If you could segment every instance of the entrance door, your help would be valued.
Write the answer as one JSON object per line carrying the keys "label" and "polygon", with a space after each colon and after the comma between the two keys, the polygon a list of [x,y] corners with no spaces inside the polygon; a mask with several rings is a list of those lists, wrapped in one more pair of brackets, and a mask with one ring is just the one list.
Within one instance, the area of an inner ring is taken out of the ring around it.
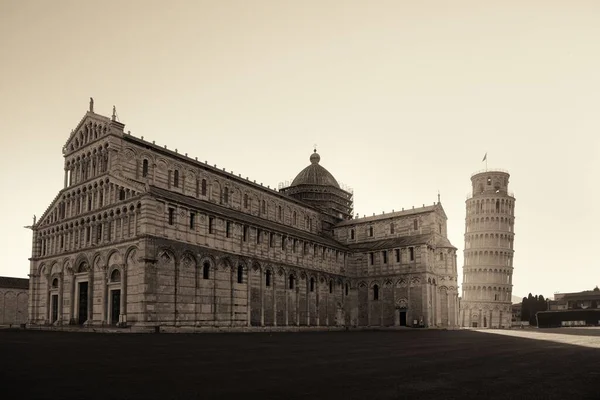
{"label": "entrance door", "polygon": [[473,328],[477,328],[478,327],[478,323],[476,322],[472,322],[472,326]]}
{"label": "entrance door", "polygon": [[407,326],[406,321],[407,323],[406,315],[406,311],[399,311],[399,318],[400,326]]}
{"label": "entrance door", "polygon": [[52,295],[52,301],[51,299],[52,304],[51,309],[52,309],[51,322],[52,323],[56,322],[58,318],[58,295]]}
{"label": "entrance door", "polygon": [[78,319],[78,324],[83,325],[87,321],[88,317],[88,282],[80,282],[79,285],[79,296]]}
{"label": "entrance door", "polygon": [[116,325],[119,321],[120,311],[120,290],[112,290],[111,293],[111,321],[110,321],[112,325]]}

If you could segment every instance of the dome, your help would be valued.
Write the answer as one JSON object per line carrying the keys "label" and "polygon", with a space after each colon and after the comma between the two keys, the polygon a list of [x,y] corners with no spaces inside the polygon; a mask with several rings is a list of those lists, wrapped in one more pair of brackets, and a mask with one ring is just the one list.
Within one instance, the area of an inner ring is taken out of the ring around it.
{"label": "dome", "polygon": [[302,170],[295,178],[290,186],[311,185],[332,186],[339,189],[340,187],[338,183],[331,173],[319,164],[320,160],[320,156],[315,149],[310,158],[311,165]]}

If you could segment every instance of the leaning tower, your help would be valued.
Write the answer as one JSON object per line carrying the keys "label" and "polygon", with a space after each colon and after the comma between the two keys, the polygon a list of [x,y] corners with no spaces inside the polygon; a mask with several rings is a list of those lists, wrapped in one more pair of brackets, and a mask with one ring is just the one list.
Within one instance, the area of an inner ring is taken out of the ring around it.
{"label": "leaning tower", "polygon": [[512,314],[511,309],[513,261],[514,217],[514,208],[515,198],[508,190],[509,172],[500,170],[488,170],[471,175],[472,191],[466,201],[466,220],[462,296],[460,307],[460,324],[464,327],[491,328],[510,328]]}

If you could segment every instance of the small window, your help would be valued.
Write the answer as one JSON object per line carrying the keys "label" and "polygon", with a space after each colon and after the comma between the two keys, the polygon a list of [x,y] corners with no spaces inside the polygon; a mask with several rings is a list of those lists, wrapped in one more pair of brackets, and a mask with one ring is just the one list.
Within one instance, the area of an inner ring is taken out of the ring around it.
{"label": "small window", "polygon": [[443,225],[439,224],[438,223],[439,233],[442,234],[442,226]]}
{"label": "small window", "polygon": [[294,253],[296,252],[297,244],[297,239],[293,239],[292,252]]}
{"label": "small window", "polygon": [[169,208],[168,211],[168,221],[169,225],[173,225],[174,223],[174,208]]}
{"label": "small window", "polygon": [[345,287],[345,295],[347,296],[349,293],[349,286],[346,282]]}
{"label": "small window", "polygon": [[487,185],[491,185],[492,181],[490,177],[488,177],[487,180]]}
{"label": "small window", "polygon": [[269,240],[269,245],[270,247],[274,247],[275,243],[275,235],[274,233],[270,233]]}
{"label": "small window", "polygon": [[297,214],[295,210],[293,213],[293,225],[295,226],[297,223]]}
{"label": "small window", "polygon": [[378,285],[374,285],[373,288],[373,300],[379,300],[379,289]]}
{"label": "small window", "polygon": [[369,227],[369,236],[372,237],[373,235],[373,227]]}
{"label": "small window", "polygon": [[388,260],[388,256],[387,251],[383,251],[382,254],[383,260],[383,264],[387,264]]}
{"label": "small window", "polygon": [[272,271],[268,270],[266,271],[265,284],[267,287],[271,286],[271,272]]}
{"label": "small window", "polygon": [[281,249],[284,250],[286,249],[286,244],[287,238],[283,236],[281,236]]}
{"label": "small window", "polygon": [[208,261],[203,264],[203,279],[209,279],[210,265],[210,264]]}
{"label": "small window", "polygon": [[110,279],[111,282],[120,282],[121,280],[121,274],[119,270],[118,269],[114,269],[111,274]]}
{"label": "small window", "polygon": [[190,229],[194,229],[195,227],[195,215],[192,211],[190,214]]}
{"label": "small window", "polygon": [[395,230],[394,224],[392,222],[390,225],[390,234],[394,234]]}
{"label": "small window", "polygon": [[261,243],[261,230],[257,228],[256,231],[256,243],[259,244]]}
{"label": "small window", "polygon": [[243,266],[241,265],[239,265],[237,269],[237,283],[239,284],[243,283]]}
{"label": "small window", "polygon": [[226,205],[229,201],[229,188],[227,187],[224,188],[224,193],[223,200]]}
{"label": "small window", "polygon": [[142,173],[142,177],[147,177],[148,173],[148,160],[146,159],[143,160]]}
{"label": "small window", "polygon": [[209,217],[208,226],[208,232],[209,234],[213,234],[214,232],[214,217]]}
{"label": "small window", "polygon": [[310,280],[310,292],[314,292],[315,283],[314,278],[311,277]]}
{"label": "small window", "polygon": [[414,261],[415,260],[414,255],[414,249],[413,247],[409,247],[409,257],[410,261]]}
{"label": "small window", "polygon": [[176,170],[174,172],[174,187],[179,187],[179,172],[180,171]]}
{"label": "small window", "polygon": [[229,238],[231,233],[231,222],[227,221],[226,224],[226,237]]}
{"label": "small window", "polygon": [[124,189],[120,189],[119,194],[119,200],[125,200],[125,191]]}
{"label": "small window", "polygon": [[294,289],[294,277],[295,276],[291,275],[289,277],[289,289]]}
{"label": "small window", "polygon": [[395,253],[396,263],[399,263],[400,261],[400,251],[399,249],[395,249]]}
{"label": "small window", "polygon": [[351,229],[350,232],[350,239],[353,240],[355,239],[355,233],[354,229]]}
{"label": "small window", "polygon": [[52,282],[52,288],[58,288],[58,278],[54,278]]}
{"label": "small window", "polygon": [[247,226],[243,226],[243,241],[246,242],[247,240],[247,236],[248,228]]}
{"label": "small window", "polygon": [[280,206],[278,206],[278,220],[280,220],[281,222],[282,218],[282,207]]}
{"label": "small window", "polygon": [[414,228],[414,230],[418,230],[418,220],[416,219],[415,218],[413,222]]}
{"label": "small window", "polygon": [[266,213],[266,204],[265,200],[262,200],[262,213]]}
{"label": "small window", "polygon": [[374,254],[375,253],[371,252],[369,254],[369,264],[372,265],[374,264]]}
{"label": "small window", "polygon": [[329,292],[330,294],[333,293],[333,281],[330,281],[329,284]]}
{"label": "small window", "polygon": [[206,196],[207,192],[207,183],[206,179],[202,179],[201,188],[201,190],[202,196]]}
{"label": "small window", "polygon": [[246,208],[247,210],[248,206],[248,195],[246,194],[244,194],[244,208]]}

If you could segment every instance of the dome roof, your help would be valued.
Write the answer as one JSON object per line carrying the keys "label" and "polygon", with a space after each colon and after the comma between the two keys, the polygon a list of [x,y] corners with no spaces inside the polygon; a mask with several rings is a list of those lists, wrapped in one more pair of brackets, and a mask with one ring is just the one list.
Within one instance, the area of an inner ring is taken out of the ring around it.
{"label": "dome roof", "polygon": [[313,185],[332,186],[339,189],[340,187],[338,183],[331,173],[319,164],[320,158],[319,154],[316,153],[316,148],[310,158],[311,165],[302,170],[295,178],[290,186],[307,185]]}

